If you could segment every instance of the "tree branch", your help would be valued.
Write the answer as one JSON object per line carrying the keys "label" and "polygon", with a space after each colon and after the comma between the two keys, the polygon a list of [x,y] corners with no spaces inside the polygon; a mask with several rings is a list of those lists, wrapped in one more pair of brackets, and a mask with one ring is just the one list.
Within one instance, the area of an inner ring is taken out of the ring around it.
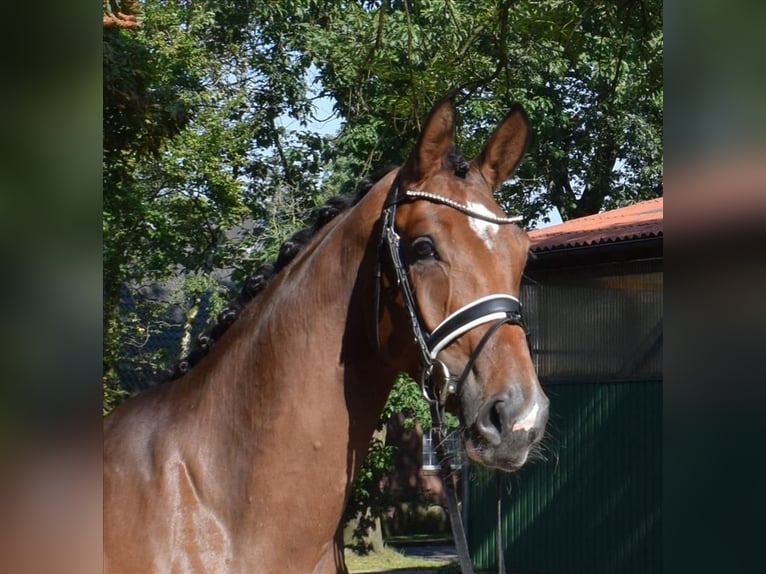
{"label": "tree branch", "polygon": [[378,20],[375,41],[373,45],[370,49],[364,64],[363,68],[368,70],[373,60],[376,53],[382,45],[383,41],[383,36],[386,12],[386,8],[388,7],[388,2],[384,1],[378,10]]}
{"label": "tree branch", "polygon": [[549,193],[552,204],[557,208],[563,221],[577,217],[578,209],[578,203],[570,182],[565,171],[553,175],[548,185]]}
{"label": "tree branch", "polygon": [[294,181],[292,175],[292,169],[288,162],[281,143],[279,135],[279,131],[274,117],[272,119],[272,126],[275,132],[274,141],[275,147],[277,150],[284,172],[285,180],[290,187],[294,187]]}

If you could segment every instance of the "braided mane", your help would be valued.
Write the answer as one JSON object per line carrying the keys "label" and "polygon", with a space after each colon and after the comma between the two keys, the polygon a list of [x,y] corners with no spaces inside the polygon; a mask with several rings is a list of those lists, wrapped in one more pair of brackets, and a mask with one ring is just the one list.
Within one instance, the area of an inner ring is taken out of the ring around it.
{"label": "braided mane", "polygon": [[397,166],[386,166],[361,181],[355,191],[334,196],[310,212],[308,217],[309,225],[298,231],[280,247],[276,261],[259,265],[244,282],[238,296],[224,307],[217,317],[216,323],[204,331],[198,336],[192,349],[188,355],[180,359],[167,370],[162,378],[163,382],[175,380],[188,372],[206,355],[215,343],[233,323],[247,304],[266,287],[269,283],[287,264],[291,262],[316,233],[339,214],[358,203],[378,181]]}
{"label": "braided mane", "polygon": [[[355,191],[331,197],[321,206],[311,211],[308,218],[310,222],[308,226],[298,231],[280,247],[276,261],[260,265],[244,282],[239,295],[222,309],[217,318],[217,322],[198,336],[190,353],[179,360],[166,371],[163,382],[178,379],[192,369],[209,351],[216,342],[237,318],[244,307],[269,284],[272,278],[284,268],[322,228],[339,214],[358,203],[380,179],[397,166],[387,165],[360,181]],[[452,148],[445,158],[445,168],[452,170],[456,176],[464,178],[469,168],[469,164],[458,150]]]}

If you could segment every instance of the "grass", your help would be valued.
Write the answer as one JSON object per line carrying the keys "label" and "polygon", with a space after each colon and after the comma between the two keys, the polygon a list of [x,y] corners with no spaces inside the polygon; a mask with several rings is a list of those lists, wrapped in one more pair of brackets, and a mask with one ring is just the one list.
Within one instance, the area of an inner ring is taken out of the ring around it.
{"label": "grass", "polygon": [[380,553],[371,553],[365,556],[358,555],[347,549],[345,553],[346,564],[350,573],[369,571],[383,571],[401,569],[423,570],[437,574],[444,574],[459,573],[459,567],[452,568],[453,562],[437,559],[427,559],[405,556],[393,548],[387,547]]}
{"label": "grass", "polygon": [[426,544],[430,543],[443,544],[452,544],[453,540],[452,536],[445,535],[421,534],[408,534],[410,535],[394,536],[387,536],[385,540],[387,544],[397,545],[416,544]]}

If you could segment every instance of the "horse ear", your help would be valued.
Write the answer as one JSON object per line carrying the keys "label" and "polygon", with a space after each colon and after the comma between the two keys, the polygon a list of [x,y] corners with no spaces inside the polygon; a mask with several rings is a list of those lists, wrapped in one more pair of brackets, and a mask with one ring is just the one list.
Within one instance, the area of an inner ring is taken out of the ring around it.
{"label": "horse ear", "polygon": [[403,177],[410,181],[422,181],[437,171],[442,167],[444,158],[454,145],[455,131],[455,116],[454,95],[449,95],[438,101],[429,113],[416,145],[402,169]]}
{"label": "horse ear", "polygon": [[527,147],[529,132],[528,117],[520,104],[515,104],[504,119],[495,130],[481,152],[473,161],[473,166],[478,169],[493,191],[511,176],[520,164]]}

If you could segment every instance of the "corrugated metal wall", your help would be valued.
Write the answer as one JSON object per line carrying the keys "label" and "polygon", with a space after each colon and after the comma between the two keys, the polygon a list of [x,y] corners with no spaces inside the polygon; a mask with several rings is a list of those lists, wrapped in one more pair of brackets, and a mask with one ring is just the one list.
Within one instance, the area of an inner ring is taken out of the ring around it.
{"label": "corrugated metal wall", "polygon": [[[604,573],[647,574],[660,571],[661,559],[662,290],[662,260],[649,260],[563,270],[550,270],[534,275],[522,291],[538,373],[551,402],[544,461],[535,462],[513,475],[502,475],[502,533],[507,573],[594,574]],[[470,465],[465,504],[469,545],[476,568],[496,572],[496,472]]]}
{"label": "corrugated metal wall", "polygon": [[521,296],[530,332],[530,339],[539,379],[546,382],[575,380],[600,381],[632,379],[662,378],[662,287],[663,283],[662,260],[651,260],[607,264],[566,270],[549,270],[532,274],[534,281],[523,284]]}
{"label": "corrugated metal wall", "polygon": [[[647,382],[593,383],[570,383],[550,386],[546,390],[551,400],[552,424],[557,443],[548,445],[547,462],[537,462],[513,475],[502,475],[502,517],[506,573],[650,574],[661,570],[661,381]],[[479,569],[496,570],[496,472],[471,465],[467,501],[469,543],[474,564]]]}

